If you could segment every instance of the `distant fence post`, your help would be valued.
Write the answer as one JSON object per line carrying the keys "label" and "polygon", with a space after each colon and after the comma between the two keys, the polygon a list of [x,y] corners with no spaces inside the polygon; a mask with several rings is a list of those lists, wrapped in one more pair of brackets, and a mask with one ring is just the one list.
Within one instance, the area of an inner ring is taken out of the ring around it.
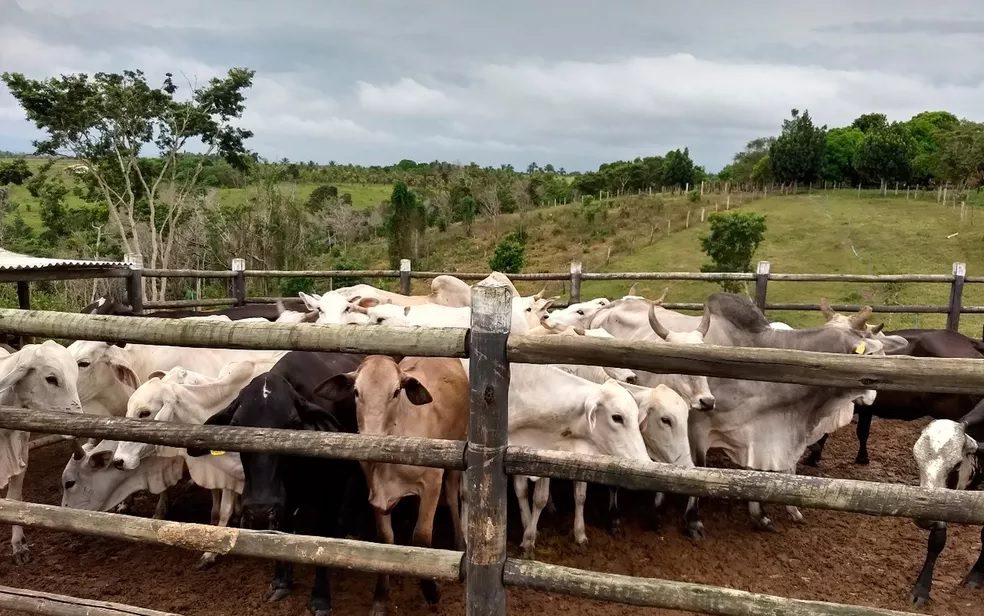
{"label": "distant fence post", "polygon": [[127,278],[126,289],[127,302],[135,314],[141,314],[143,311],[143,282],[142,278],[143,262],[141,254],[131,253],[126,255],[125,259],[129,266],[129,274]]}
{"label": "distant fence post", "polygon": [[570,304],[579,303],[581,300],[581,285],[582,263],[579,261],[572,261],[570,265],[571,288],[570,297]]}
{"label": "distant fence post", "polygon": [[770,262],[766,261],[761,261],[757,264],[755,284],[755,302],[761,311],[765,311],[767,295],[767,289],[770,271]]}
{"label": "distant fence post", "polygon": [[400,279],[400,293],[404,295],[410,295],[411,291],[411,280],[410,276],[411,270],[411,261],[408,259],[401,259],[399,267]]}
{"label": "distant fence post", "polygon": [[235,300],[235,306],[242,306],[246,304],[246,281],[244,273],[246,266],[245,258],[233,258],[231,262],[231,270],[236,274],[232,279],[232,294]]}
{"label": "distant fence post", "polygon": [[467,544],[465,562],[466,616],[506,616],[506,595],[503,583],[503,569],[506,561],[507,497],[507,478],[504,471],[504,462],[508,433],[508,396],[510,377],[509,364],[506,358],[506,345],[511,323],[511,294],[508,287],[498,282],[483,282],[475,286],[472,293],[469,347],[470,413],[466,460]]}
{"label": "distant fence post", "polygon": [[951,287],[949,302],[949,309],[946,326],[948,330],[954,331],[958,331],[962,302],[962,295],[964,286],[966,271],[966,264],[962,262],[955,262],[952,269],[954,278]]}

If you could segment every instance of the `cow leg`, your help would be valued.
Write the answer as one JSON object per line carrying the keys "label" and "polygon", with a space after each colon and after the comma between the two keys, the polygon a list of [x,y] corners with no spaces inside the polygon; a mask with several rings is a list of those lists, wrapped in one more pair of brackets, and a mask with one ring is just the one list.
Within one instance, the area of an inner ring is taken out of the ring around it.
{"label": "cow leg", "polygon": [[[699,541],[704,539],[706,535],[703,523],[700,519],[699,510],[699,498],[691,496],[688,499],[684,515],[685,529],[687,534],[692,540]],[[691,439],[691,446],[696,467],[702,467],[706,466],[706,454],[707,448],[701,443]]]}
{"label": "cow leg", "polygon": [[267,602],[274,602],[282,600],[290,594],[293,586],[293,563],[276,561],[274,571],[274,578],[270,585],[267,597]]}
{"label": "cow leg", "polygon": [[223,491],[220,489],[211,489],[212,505],[210,513],[210,525],[219,525],[220,511],[221,508]]}
{"label": "cow leg", "polygon": [[454,534],[455,547],[459,550],[465,550],[464,532],[461,517],[461,500],[460,496],[461,486],[461,471],[446,471],[444,479],[446,501],[449,508]]}
{"label": "cow leg", "polygon": [[937,522],[933,526],[930,531],[927,547],[927,552],[923,567],[911,592],[911,599],[914,606],[922,607],[929,601],[934,567],[937,559],[945,546],[947,537],[947,528],[945,523]]}
{"label": "cow leg", "polygon": [[861,465],[866,465],[870,463],[867,447],[868,440],[870,435],[870,431],[872,416],[871,412],[860,411],[858,414],[858,420],[856,432],[859,443],[859,447],[855,463]]}
{"label": "cow leg", "polygon": [[[331,591],[328,567],[318,566],[315,569],[314,583],[308,604],[309,611],[315,616],[331,616]],[[314,534],[324,537],[334,537],[340,534],[342,520],[340,511],[333,511],[331,516],[327,514],[332,508],[324,503],[317,509],[318,513],[313,524]]]}
{"label": "cow leg", "polygon": [[533,507],[530,523],[526,528],[524,534],[524,538],[521,545],[527,557],[532,557],[534,552],[537,533],[537,527],[539,518],[546,505],[548,499],[550,483],[550,479],[546,477],[540,477],[534,486]]}
{"label": "cow leg", "polygon": [[822,458],[822,454],[825,444],[829,437],[829,434],[824,434],[817,442],[807,447],[807,454],[803,462],[805,464],[809,466],[816,467],[818,466]]}
{"label": "cow leg", "polygon": [[[220,495],[219,511],[214,525],[221,527],[227,527],[235,509],[235,503],[237,496],[234,490],[226,489],[221,490],[213,490],[213,499],[216,492]],[[196,567],[199,570],[206,569],[214,564],[218,555],[213,552],[205,552],[200,559]]]}
{"label": "cow leg", "polygon": [[[441,486],[440,474],[435,473],[437,476],[434,481],[429,481],[427,487],[420,497],[417,520],[413,535],[413,545],[420,547],[432,547],[432,542],[434,519],[440,498]],[[431,579],[420,579],[420,585],[421,591],[428,604],[433,605],[439,602],[440,593],[435,580]]]}
{"label": "cow leg", "polygon": [[574,520],[574,532],[575,542],[579,545],[585,545],[588,541],[585,530],[584,507],[586,499],[587,487],[587,482],[574,482],[574,499],[575,503]]}
{"label": "cow leg", "polygon": [[[11,541],[13,562],[18,565],[23,565],[31,562],[31,556],[30,551],[26,542],[23,527],[15,525],[12,528]],[[21,501],[23,494],[23,484],[27,469],[9,479],[6,499],[13,501]]]}
{"label": "cow leg", "polygon": [[621,515],[618,500],[619,491],[617,487],[609,487],[608,527],[611,534],[616,535],[621,535],[622,531],[621,522]]}
{"label": "cow leg", "polygon": [[[374,592],[372,608],[371,607],[370,616],[385,616],[389,603],[390,590],[389,575],[378,575]],[[374,509],[375,519],[377,529],[378,539],[387,544],[393,544],[395,540],[392,525],[391,515],[382,513]]]}
{"label": "cow leg", "polygon": [[514,490],[516,494],[519,506],[522,525],[525,530],[530,525],[531,513],[528,495],[528,476],[518,475],[513,478]]}
{"label": "cow leg", "polygon": [[762,531],[777,532],[774,522],[766,515],[764,507],[760,502],[754,501],[748,502],[748,509],[754,525],[756,529]]}
{"label": "cow leg", "polygon": [[984,527],[981,528],[981,538],[982,546],[980,556],[962,583],[969,588],[976,589],[984,588]]}
{"label": "cow leg", "polygon": [[[803,515],[797,507],[792,505],[786,505],[785,508],[791,519],[796,523],[802,523],[805,519]],[[789,474],[796,475],[796,470],[795,465],[789,472]]]}
{"label": "cow leg", "polygon": [[153,516],[153,519],[163,520],[166,517],[169,506],[169,498],[166,490],[159,495]]}

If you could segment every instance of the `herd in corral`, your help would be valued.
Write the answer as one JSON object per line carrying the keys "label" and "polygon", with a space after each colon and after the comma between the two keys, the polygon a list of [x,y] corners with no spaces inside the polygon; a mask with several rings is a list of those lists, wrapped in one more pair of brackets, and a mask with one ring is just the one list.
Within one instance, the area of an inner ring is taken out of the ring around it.
{"label": "herd in corral", "polygon": [[[984,396],[890,392],[653,373],[617,368],[513,363],[509,388],[509,442],[513,445],[661,462],[685,467],[706,466],[708,451],[717,449],[742,468],[795,474],[798,463],[819,464],[826,436],[849,424],[858,413],[859,463],[868,463],[867,432],[872,416],[908,419],[934,417],[912,448],[924,487],[979,488],[984,476]],[[204,349],[78,341],[66,348],[49,340],[0,358],[0,404],[154,421],[296,429],[464,440],[468,422],[468,360],[355,355],[346,353]],[[78,443],[62,475],[63,505],[88,510],[123,510],[139,490],[161,495],[154,517],[167,516],[167,489],[185,478],[213,493],[212,524],[229,525],[236,517],[244,528],[343,537],[353,510],[373,511],[379,541],[394,542],[391,515],[401,498],[419,497],[413,544],[430,546],[437,507],[449,506],[456,545],[463,547],[468,514],[460,472],[393,464],[361,463],[270,454],[201,451],[112,441]],[[555,298],[521,296],[503,274],[491,275],[513,293],[511,331],[516,334],[613,337],[625,340],[804,350],[856,355],[982,358],[983,342],[946,330],[883,331],[870,325],[871,309],[848,316],[835,313],[824,303],[825,326],[800,331],[768,320],[748,298],[723,292],[709,296],[699,317],[676,313],[633,293],[617,300],[599,298],[551,311]],[[301,298],[287,305],[243,306],[208,314],[168,311],[147,316],[376,326],[469,327],[471,287],[453,276],[438,276],[428,296],[402,296],[364,284]],[[522,549],[529,555],[535,551],[538,522],[550,500],[550,479],[520,476],[512,477],[523,525]],[[8,487],[7,499],[20,499],[28,460],[28,433],[0,429],[0,482]],[[926,560],[911,593],[915,604],[929,600],[933,566],[946,541],[946,524],[920,520],[931,533]],[[328,571],[318,567],[309,606],[319,616],[332,609]],[[682,523],[685,532],[696,541],[715,531],[703,527],[697,498],[689,498]],[[293,567],[278,562],[267,596],[274,601],[292,592]],[[582,545],[589,541],[584,519],[585,484],[575,484],[574,540]],[[127,306],[103,297],[82,312],[132,316]],[[373,599],[373,615],[388,611],[389,580],[381,574]],[[760,502],[747,504],[754,528],[776,530]],[[13,556],[21,564],[31,558],[21,527],[13,527]],[[964,582],[971,587],[984,586],[984,550]],[[609,524],[619,526],[618,493],[609,490]],[[433,580],[421,581],[422,595],[431,604],[440,598]],[[217,555],[205,553],[199,566],[213,566]],[[794,506],[786,509],[796,523],[805,518]]]}

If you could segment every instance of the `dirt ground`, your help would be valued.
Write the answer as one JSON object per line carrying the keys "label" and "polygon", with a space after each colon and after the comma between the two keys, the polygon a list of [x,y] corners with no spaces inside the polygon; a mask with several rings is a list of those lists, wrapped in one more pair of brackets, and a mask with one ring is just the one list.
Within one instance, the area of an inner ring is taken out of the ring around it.
{"label": "dirt ground", "polygon": [[[779,506],[770,509],[781,528],[779,533],[753,532],[743,503],[704,501],[702,511],[708,537],[694,544],[680,532],[682,499],[674,499],[657,518],[651,511],[649,494],[633,494],[623,499],[626,511],[623,536],[611,537],[604,529],[602,511],[607,502],[605,489],[592,487],[588,503],[589,546],[581,550],[571,540],[572,504],[570,485],[555,481],[554,497],[560,512],[542,518],[536,558],[550,562],[600,571],[708,584],[791,597],[848,603],[912,611],[907,595],[924,557],[927,534],[908,521],[805,509],[806,523],[794,525]],[[16,567],[5,557],[0,562],[0,584],[153,608],[191,616],[292,616],[303,614],[312,579],[310,568],[298,568],[295,594],[278,604],[262,601],[273,565],[253,559],[225,558],[209,571],[195,571],[197,553],[55,532],[26,529],[34,558],[30,565]],[[856,443],[852,425],[834,436],[828,443],[825,460],[816,472],[824,476],[916,484],[911,447],[923,423],[877,421],[873,424],[870,467],[853,465]],[[959,586],[981,550],[978,527],[951,527],[948,545],[937,565],[932,602],[924,613],[952,616],[980,616],[984,611],[984,591],[973,592]],[[590,614],[600,616],[644,614],[677,615],[681,612],[604,604],[533,592],[509,590],[509,608],[511,614]],[[67,447],[57,446],[37,451],[32,457],[25,497],[32,502],[59,504],[59,476],[69,453]],[[396,579],[392,614],[448,615],[464,613],[462,586],[442,583],[442,600],[436,608],[424,605],[415,581]],[[373,578],[367,574],[336,572],[332,576],[335,615],[366,614],[370,607]],[[183,521],[207,521],[209,498],[188,490],[179,494],[169,518]],[[510,504],[510,553],[518,556],[521,535],[515,503]],[[137,514],[150,515],[155,501],[149,498],[138,499]],[[439,532],[440,547],[450,547],[450,533]],[[447,517],[440,514],[437,525],[447,526]]]}

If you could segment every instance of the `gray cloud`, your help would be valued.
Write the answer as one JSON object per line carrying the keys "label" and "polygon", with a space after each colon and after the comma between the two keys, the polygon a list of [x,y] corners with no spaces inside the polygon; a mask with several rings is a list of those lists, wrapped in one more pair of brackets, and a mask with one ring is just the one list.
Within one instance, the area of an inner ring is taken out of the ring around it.
{"label": "gray cloud", "polygon": [[[142,68],[154,79],[169,70],[201,81],[238,65],[258,70],[242,124],[257,133],[249,145],[266,157],[387,163],[404,157],[525,166],[531,159],[569,168],[591,168],[606,160],[646,155],[689,145],[696,160],[715,170],[749,139],[775,132],[790,108],[808,108],[818,121],[832,125],[846,123],[860,113],[877,110],[899,120],[925,109],[947,109],[972,118],[984,97],[984,59],[978,54],[984,23],[975,18],[976,0],[959,0],[948,5],[948,20],[932,19],[921,1],[827,2],[817,5],[772,1],[736,3],[601,1],[400,2],[236,1],[142,3],[120,0],[80,3],[67,0],[0,0],[0,68],[41,77],[66,72]],[[8,93],[0,86],[0,149],[27,149],[35,134]]]}

